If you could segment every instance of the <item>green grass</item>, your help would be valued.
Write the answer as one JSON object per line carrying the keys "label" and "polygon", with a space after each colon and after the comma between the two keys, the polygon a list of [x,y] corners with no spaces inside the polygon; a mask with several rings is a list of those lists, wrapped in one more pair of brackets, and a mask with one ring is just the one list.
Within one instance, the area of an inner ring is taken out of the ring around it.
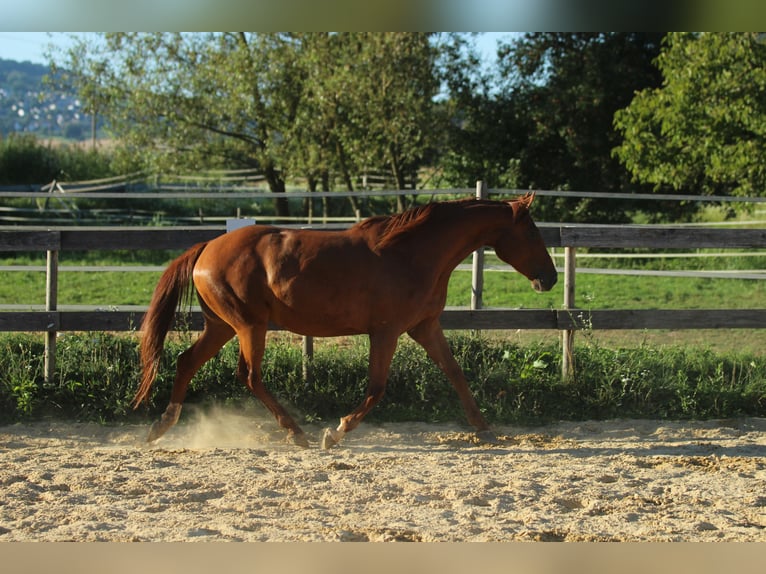
{"label": "green grass", "polygon": [[[576,306],[588,309],[641,309],[764,308],[766,304],[766,282],[755,280],[691,278],[579,274],[576,278]],[[487,271],[484,277],[484,294],[483,301],[485,307],[533,308],[560,308],[563,303],[563,274],[560,274],[560,283],[547,293],[537,293],[532,290],[528,281],[519,274]],[[447,302],[448,306],[467,306],[470,302],[471,273],[466,271],[455,271],[451,279]]]}

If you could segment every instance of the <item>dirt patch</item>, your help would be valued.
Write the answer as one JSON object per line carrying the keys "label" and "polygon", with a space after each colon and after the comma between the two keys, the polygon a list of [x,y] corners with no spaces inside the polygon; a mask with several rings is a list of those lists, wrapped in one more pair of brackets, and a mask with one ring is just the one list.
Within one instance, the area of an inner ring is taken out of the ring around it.
{"label": "dirt patch", "polygon": [[102,427],[97,425],[54,423],[0,427],[0,541],[513,541],[766,541],[766,419],[685,423],[631,420],[558,424],[540,429],[500,427],[495,444],[478,443],[473,434],[458,426],[417,424],[362,425],[333,450],[324,452],[316,446],[322,429],[307,428],[316,439],[309,451],[287,445],[272,421],[216,410],[204,412],[188,409],[181,423],[153,446],[144,444],[147,426]]}

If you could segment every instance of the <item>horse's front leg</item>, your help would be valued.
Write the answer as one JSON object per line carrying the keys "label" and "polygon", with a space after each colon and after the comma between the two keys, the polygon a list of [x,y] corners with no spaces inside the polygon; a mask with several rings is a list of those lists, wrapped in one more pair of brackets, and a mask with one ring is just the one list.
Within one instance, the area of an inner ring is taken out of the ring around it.
{"label": "horse's front leg", "polygon": [[336,429],[326,428],[322,441],[322,448],[328,449],[334,446],[349,432],[358,426],[361,421],[382,398],[384,394],[391,363],[397,344],[398,334],[385,333],[387,334],[370,334],[369,381],[365,397],[361,404],[350,414],[340,419],[340,424]]}
{"label": "horse's front leg", "polygon": [[407,333],[424,348],[429,356],[445,374],[457,392],[468,421],[476,429],[478,437],[491,443],[494,439],[494,435],[479,408],[468,386],[463,370],[454,358],[437,318],[425,321]]}

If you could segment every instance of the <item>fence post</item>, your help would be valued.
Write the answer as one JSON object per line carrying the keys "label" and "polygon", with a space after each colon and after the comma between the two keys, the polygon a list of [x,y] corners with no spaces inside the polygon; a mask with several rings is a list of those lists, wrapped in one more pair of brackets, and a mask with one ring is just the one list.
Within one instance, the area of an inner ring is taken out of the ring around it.
{"label": "fence post", "polygon": [[[47,251],[46,274],[46,311],[51,312],[55,312],[57,308],[58,270],[58,251],[52,251]],[[50,383],[54,380],[56,367],[56,342],[57,332],[54,330],[47,330],[45,337],[44,366],[44,377],[46,382]]]}
{"label": "fence post", "polygon": [[[481,309],[483,304],[483,288],[484,248],[482,247],[473,252],[472,269],[471,298],[471,310]],[[476,199],[487,199],[487,189],[485,183],[481,180],[476,182]]]}
{"label": "fence post", "polygon": [[314,341],[312,336],[304,336],[302,339],[302,371],[304,384],[309,385],[313,382],[313,375]]}
{"label": "fence post", "polygon": [[[576,259],[576,251],[574,247],[565,246],[565,253],[564,302],[564,308],[569,311],[574,309],[575,305],[575,281]],[[574,330],[566,330],[562,332],[562,381],[571,381],[574,376]]]}

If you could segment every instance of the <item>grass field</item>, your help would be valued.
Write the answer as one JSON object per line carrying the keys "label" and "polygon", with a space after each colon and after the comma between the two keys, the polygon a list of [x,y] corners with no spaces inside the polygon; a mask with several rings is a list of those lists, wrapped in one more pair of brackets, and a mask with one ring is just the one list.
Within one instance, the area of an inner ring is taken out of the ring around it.
{"label": "grass field", "polygon": [[[576,302],[579,307],[597,309],[647,309],[754,308],[766,308],[766,285],[763,281],[730,279],[606,276],[583,274],[577,277],[577,293]],[[148,305],[160,272],[110,272],[60,272],[58,301],[60,305]],[[534,293],[527,280],[518,274],[488,271],[485,275],[484,307],[521,308],[560,308],[564,300],[561,283],[548,293]],[[40,305],[45,303],[45,274],[38,272],[6,272],[0,286],[0,304]],[[470,305],[471,273],[466,271],[456,271],[451,278],[447,306],[466,306]]]}

